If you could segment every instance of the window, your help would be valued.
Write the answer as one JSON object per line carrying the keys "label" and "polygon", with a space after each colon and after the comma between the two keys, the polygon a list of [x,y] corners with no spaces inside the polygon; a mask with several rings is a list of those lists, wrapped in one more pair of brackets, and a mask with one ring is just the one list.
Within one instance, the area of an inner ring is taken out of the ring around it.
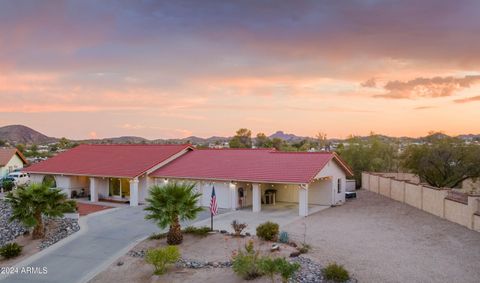
{"label": "window", "polygon": [[342,192],[342,181],[340,177],[337,181],[337,192],[340,193]]}

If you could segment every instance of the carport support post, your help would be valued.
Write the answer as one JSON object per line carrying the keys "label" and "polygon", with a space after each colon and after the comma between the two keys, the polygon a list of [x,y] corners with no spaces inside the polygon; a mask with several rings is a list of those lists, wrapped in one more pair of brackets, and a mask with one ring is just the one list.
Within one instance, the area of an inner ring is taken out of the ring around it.
{"label": "carport support post", "polygon": [[90,201],[93,202],[98,202],[98,193],[97,189],[96,178],[92,177],[90,177]]}
{"label": "carport support post", "polygon": [[139,193],[138,189],[138,185],[139,181],[138,178],[134,178],[129,181],[130,183],[130,206],[138,206]]}
{"label": "carport support post", "polygon": [[308,216],[308,185],[306,184],[304,185],[300,185],[299,188],[299,215],[302,216]]}
{"label": "carport support post", "polygon": [[255,212],[260,212],[261,210],[261,190],[259,184],[252,184],[253,189],[252,202],[252,211]]}
{"label": "carport support post", "polygon": [[230,182],[229,185],[231,196],[231,209],[233,210],[237,210],[238,197],[237,188],[236,190],[236,185],[232,182]]}

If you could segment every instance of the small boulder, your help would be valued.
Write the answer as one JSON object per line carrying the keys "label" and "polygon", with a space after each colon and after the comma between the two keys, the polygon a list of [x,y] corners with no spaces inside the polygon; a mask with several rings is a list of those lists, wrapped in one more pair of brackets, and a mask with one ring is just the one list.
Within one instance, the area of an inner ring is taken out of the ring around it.
{"label": "small boulder", "polygon": [[295,252],[290,253],[290,257],[293,257],[291,258],[296,257],[300,256],[301,253],[299,251],[295,251]]}

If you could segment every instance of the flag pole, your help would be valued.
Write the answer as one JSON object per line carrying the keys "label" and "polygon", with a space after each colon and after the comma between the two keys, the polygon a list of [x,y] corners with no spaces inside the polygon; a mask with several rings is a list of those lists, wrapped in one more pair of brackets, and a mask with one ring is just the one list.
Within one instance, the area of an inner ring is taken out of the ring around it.
{"label": "flag pole", "polygon": [[211,211],[211,231],[213,231],[213,214]]}

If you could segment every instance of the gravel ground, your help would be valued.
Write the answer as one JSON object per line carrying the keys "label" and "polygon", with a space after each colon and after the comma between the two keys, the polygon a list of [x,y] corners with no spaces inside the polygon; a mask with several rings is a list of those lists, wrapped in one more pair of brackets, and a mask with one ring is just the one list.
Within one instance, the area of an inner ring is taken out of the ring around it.
{"label": "gravel ground", "polygon": [[307,225],[306,240],[314,248],[307,255],[324,266],[333,261],[343,264],[359,282],[480,282],[480,233],[473,231],[454,223],[442,219],[412,207],[376,194],[362,190],[357,192],[358,198],[347,202],[345,205],[328,209],[294,222],[283,228],[298,240],[303,240],[303,228]]}
{"label": "gravel ground", "polygon": [[9,220],[12,214],[10,205],[4,201],[0,199],[0,246],[2,246],[6,243],[13,240],[17,237],[24,234],[26,230],[20,222],[16,221],[10,222]]}
{"label": "gravel ground", "polygon": [[[40,242],[39,248],[43,249],[76,232],[81,228],[78,224],[78,220],[74,219],[63,218],[51,219],[45,218],[46,237]],[[3,246],[4,244],[14,240],[19,236],[24,234],[27,230],[17,221],[10,222],[11,213],[12,215],[10,206],[4,201],[0,199],[0,246]]]}

